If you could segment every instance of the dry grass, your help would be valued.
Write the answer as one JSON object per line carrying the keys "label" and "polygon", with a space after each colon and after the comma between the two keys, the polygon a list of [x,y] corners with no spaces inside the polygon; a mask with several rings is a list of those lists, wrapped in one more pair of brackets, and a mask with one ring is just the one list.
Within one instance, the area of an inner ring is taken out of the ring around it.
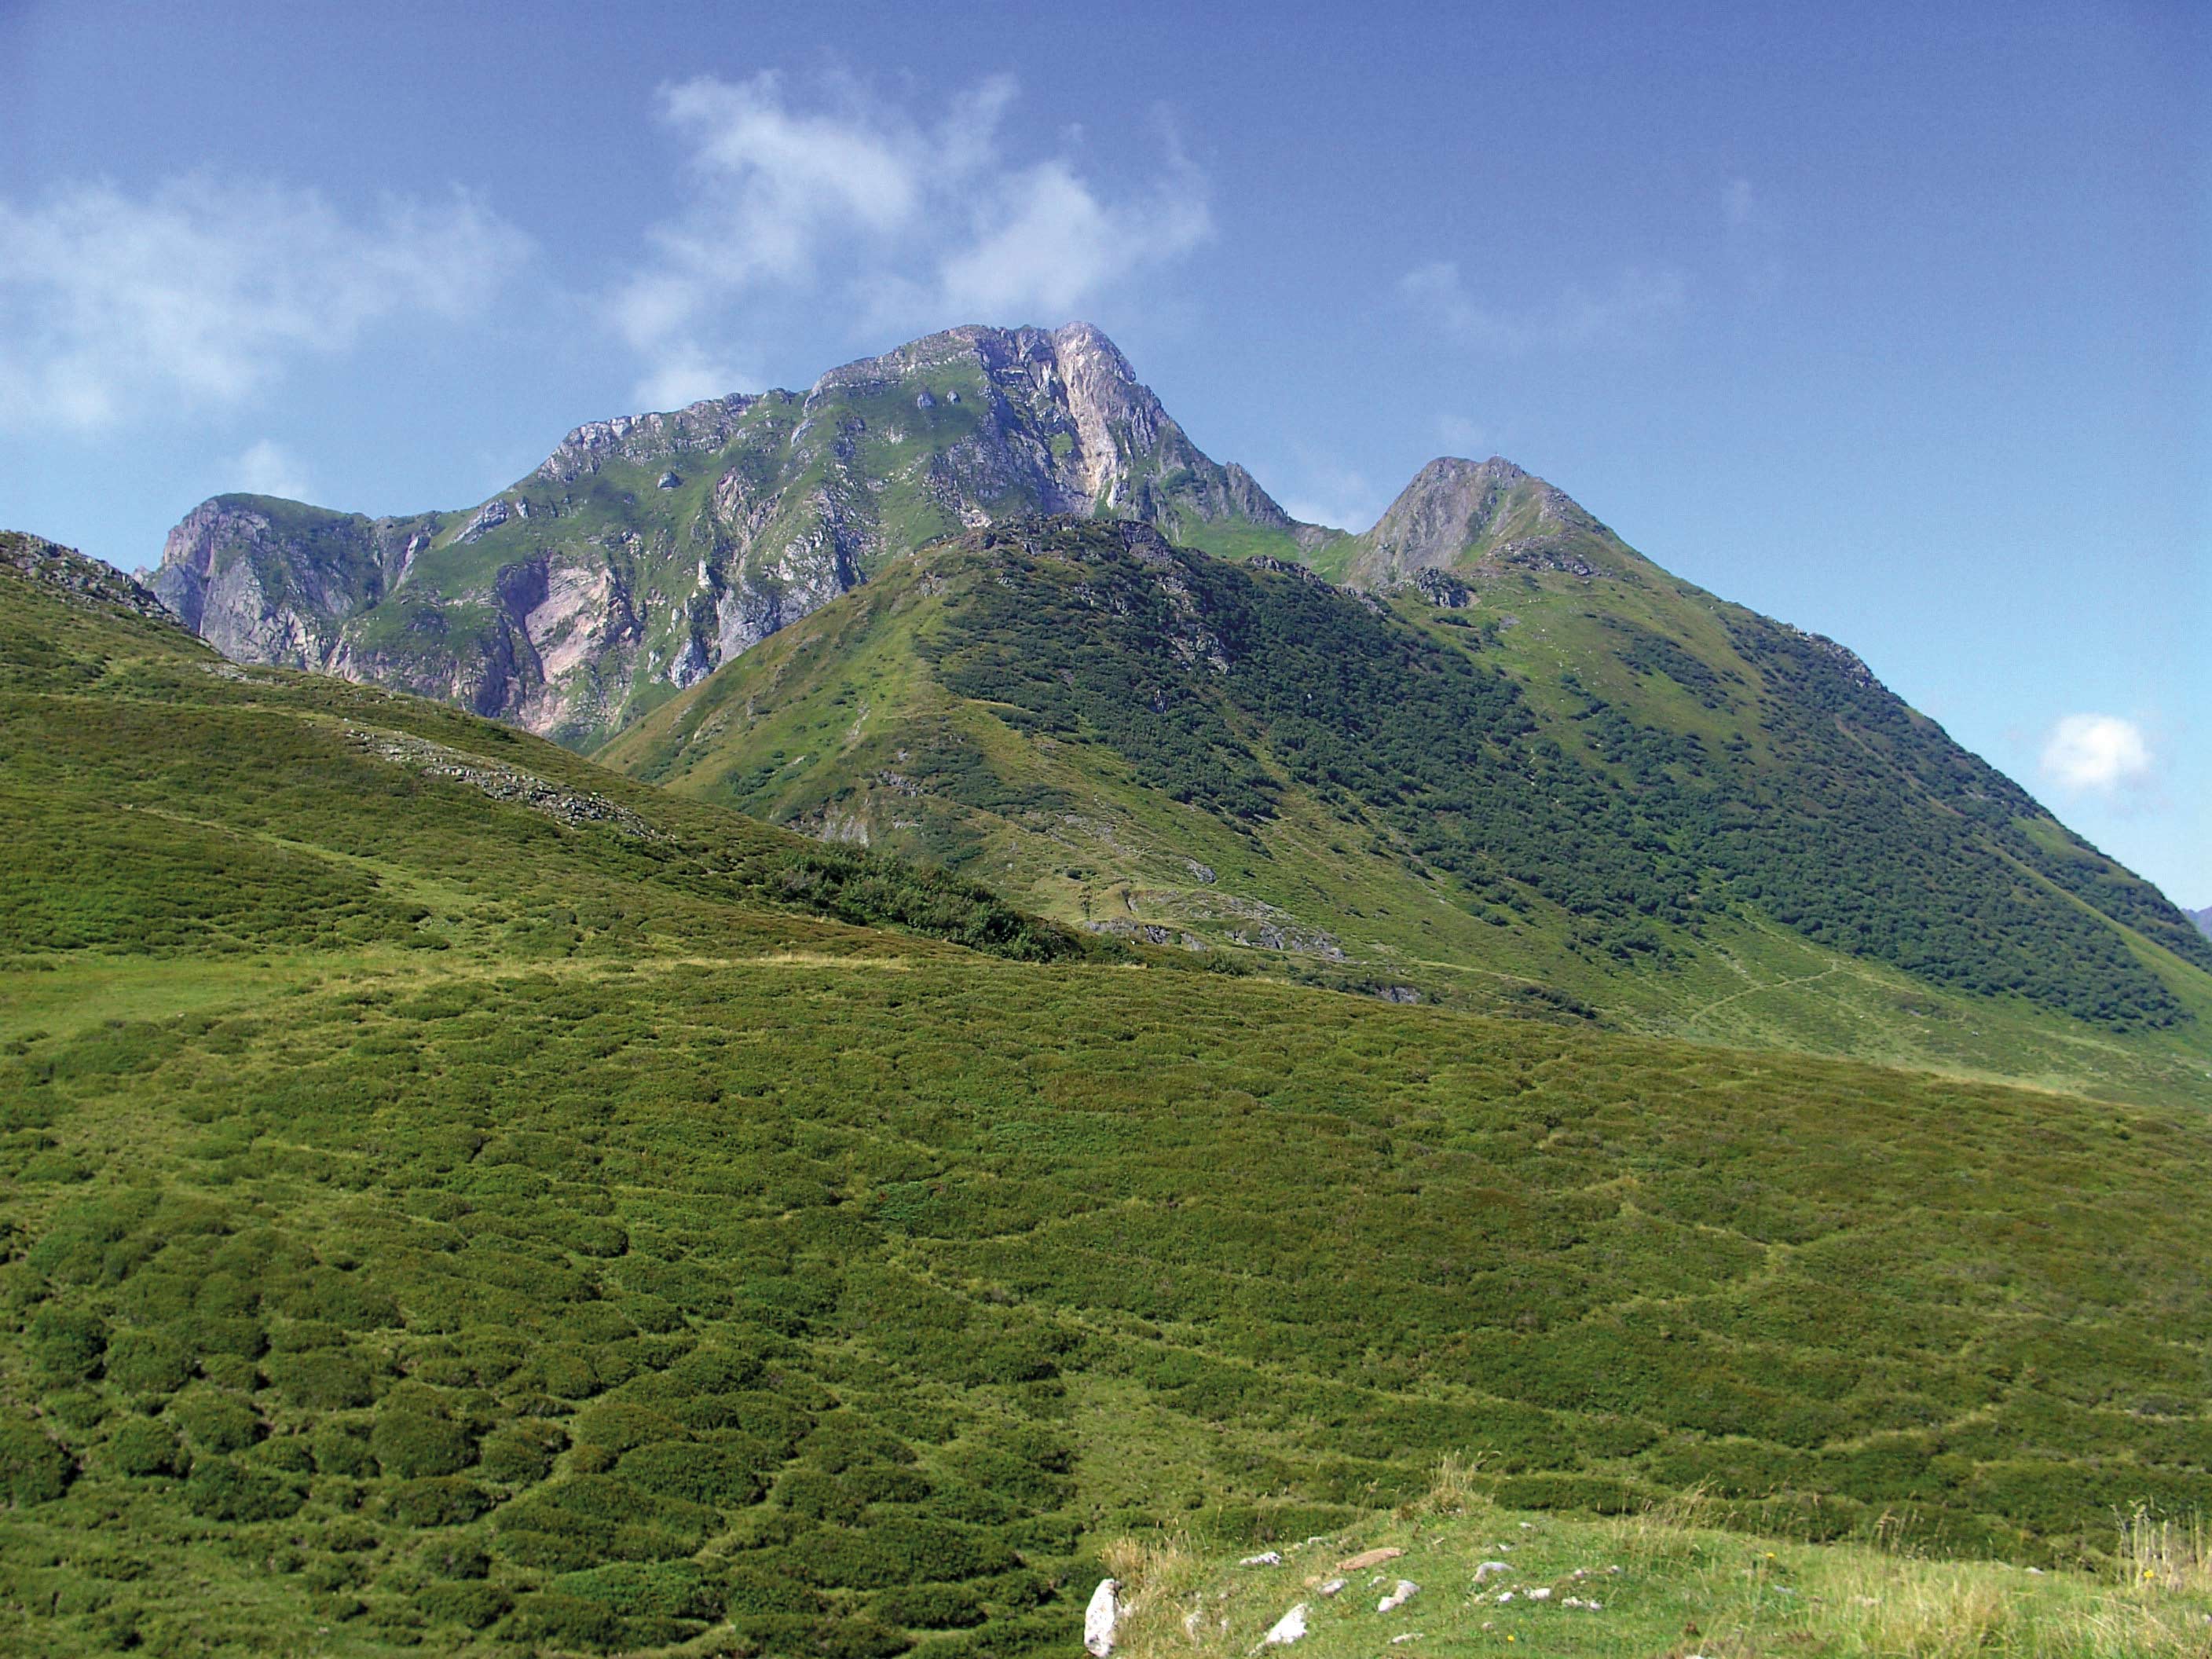
{"label": "dry grass", "polygon": [[2169,1590],[2212,1596],[2212,1530],[2201,1513],[2185,1522],[2154,1516],[2141,1507],[2120,1519],[2118,1558],[2129,1584],[2138,1590]]}
{"label": "dry grass", "polygon": [[[1120,1540],[1103,1552],[1107,1569],[1122,1581],[1125,1613],[1118,1659],[1250,1659],[1261,1632],[1295,1600],[1314,1607],[1316,1632],[1297,1651],[1309,1659],[1370,1659],[1389,1632],[1363,1595],[1324,1601],[1315,1595],[1339,1553],[1388,1541],[1407,1549],[1399,1569],[1425,1586],[1410,1619],[1431,1647],[1458,1642],[1504,1655],[1540,1651],[1564,1659],[1778,1659],[1778,1656],[1837,1656],[1840,1659],[2212,1659],[2212,1535],[2201,1522],[2175,1522],[2138,1513],[2121,1518],[2116,1569],[2104,1576],[1920,1558],[1901,1545],[1903,1526],[1887,1528],[1880,1542],[1822,1546],[1759,1540],[1711,1526],[1717,1505],[1702,1489],[1686,1492],[1629,1516],[1588,1520],[1501,1511],[1475,1487],[1469,1462],[1445,1459],[1427,1495],[1367,1528],[1285,1553],[1284,1571],[1237,1568],[1227,1547],[1200,1553],[1181,1534]],[[1512,1579],[1605,1601],[1602,1616],[1576,1613],[1567,1602],[1537,1610],[1470,1597],[1475,1562],[1499,1549],[1517,1549]]]}

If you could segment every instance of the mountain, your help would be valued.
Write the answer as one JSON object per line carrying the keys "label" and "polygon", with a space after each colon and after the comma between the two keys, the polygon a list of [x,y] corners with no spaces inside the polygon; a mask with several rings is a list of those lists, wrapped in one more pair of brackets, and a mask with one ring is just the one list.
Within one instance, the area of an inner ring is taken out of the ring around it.
{"label": "mountain", "polygon": [[[2191,1515],[2212,1504],[2203,1376],[2212,1129],[2201,1096],[2137,1105],[1598,1030],[1550,1003],[1505,1021],[1240,975],[1221,951],[1153,950],[1050,926],[971,884],[686,800],[464,709],[316,675],[226,662],[114,573],[28,538],[0,540],[0,1651],[31,1653],[737,1653],[964,1658],[1073,1652],[1090,1590],[1109,1570],[1283,1553],[1286,1567],[1242,1566],[1224,1642],[1241,1653],[1308,1567],[1401,1536],[1462,1577],[1407,1568],[1455,1632],[1468,1554],[1512,1539],[1528,1578],[1589,1568],[1606,1610],[1492,1607],[1480,1618],[1651,1651],[1693,1620],[1731,1639],[1746,1602],[1800,1625],[1778,1580],[1917,1593],[1805,1541],[1854,1539],[1930,1576],[1962,1554],[2049,1569],[2034,1596],[2094,1598],[2107,1648],[2161,1617],[2189,1641],[2206,1611],[2116,1548],[2115,1516]],[[930,607],[940,683],[1004,692],[1007,730],[1099,750],[1254,860],[1294,792],[1273,761],[1206,788],[1171,781],[1185,744],[1255,744],[1254,709],[1306,742],[1329,786],[1395,835],[1363,753],[1276,704],[1342,654],[1376,763],[1468,716],[1516,745],[1515,703],[1402,623],[1296,572],[1209,562],[1134,529],[1070,520],[969,536],[823,611]],[[1065,608],[1156,620],[1167,642],[1134,662],[1177,743],[1148,745],[1089,699],[1115,667],[1080,629],[1026,686],[1001,646],[1053,586]],[[1432,688],[1406,728],[1363,701],[1393,652]],[[1312,1639],[1346,1653],[1386,1626],[1330,1602]],[[1687,1515],[1797,1541],[1672,1532]],[[1438,1478],[1466,1522],[1431,1525]]]}
{"label": "mountain", "polygon": [[[1243,470],[1199,453],[1105,337],[1080,323],[1054,331],[961,328],[826,374],[808,392],[737,396],[577,428],[531,477],[470,512],[371,520],[258,497],[216,497],[178,526],[151,585],[191,627],[236,660],[302,666],[434,697],[524,726],[696,796],[958,868],[1054,918],[1153,942],[1255,952],[1274,968],[1378,991],[1620,1019],[1653,1031],[2092,1086],[2164,1090],[2203,1072],[2212,950],[2185,916],[1890,695],[1849,649],[1721,601],[1659,569],[1558,488],[1500,458],[1431,461],[1371,528],[1352,536],[1292,521]],[[1104,584],[1046,578],[1070,535]]]}
{"label": "mountain", "polygon": [[2188,913],[2199,929],[2206,933],[2209,937],[2212,937],[2212,906]]}
{"label": "mountain", "polygon": [[1238,564],[1176,546],[1147,526],[1060,517],[990,527],[922,549],[718,672],[613,741],[601,757],[643,779],[836,839],[943,862],[1053,917],[1192,950],[1252,951],[1290,971],[1389,994],[1602,1013],[1655,1032],[1834,1052],[2083,1086],[2197,1091],[2212,1047],[2212,945],[2153,889],[2099,854],[1882,687],[1848,649],[1712,599],[1635,555],[1554,489],[1496,460],[1431,466],[1358,555],[1375,592],[1335,587],[1304,567],[1265,556]]}
{"label": "mountain", "polygon": [[1583,579],[1622,573],[1632,567],[1650,574],[1656,571],[1565,494],[1499,457],[1480,462],[1441,457],[1425,466],[1370,531],[1332,545],[1316,563],[1353,586],[1372,590],[1434,580],[1435,573],[1475,571],[1493,576],[1509,569],[1562,572]]}
{"label": "mountain", "polygon": [[532,475],[471,510],[373,520],[254,495],[221,495],[198,507],[170,534],[151,586],[195,630],[234,659],[319,670],[441,698],[585,749],[769,635],[864,580],[896,552],[969,526],[1039,512],[1103,513],[1152,524],[1194,546],[1293,556],[1328,533],[1293,521],[1240,466],[1216,465],[1195,447],[1103,334],[1078,323],[1055,331],[958,328],[829,373],[808,392],[739,395],[578,427]]}

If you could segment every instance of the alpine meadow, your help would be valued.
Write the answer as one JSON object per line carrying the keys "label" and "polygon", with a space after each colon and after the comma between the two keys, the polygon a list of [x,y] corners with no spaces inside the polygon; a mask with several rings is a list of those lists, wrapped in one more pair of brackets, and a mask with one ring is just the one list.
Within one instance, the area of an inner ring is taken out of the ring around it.
{"label": "alpine meadow", "polygon": [[895,5],[182,9],[30,0],[0,20],[0,1655],[607,1659],[2212,1659],[2212,909],[2205,909],[2202,256],[2212,25],[2179,7],[1547,8]]}
{"label": "alpine meadow", "polygon": [[[1585,1651],[1638,1651],[1709,1537],[1655,1514],[1810,1545],[2112,1574],[2138,1529],[2200,1515],[2212,1493],[2199,1190],[2212,1168],[2202,1095],[2212,951],[2187,921],[1881,689],[1853,655],[1675,582],[1551,489],[1504,464],[1437,463],[1372,532],[1181,546],[1125,505],[1182,500],[1194,458],[1164,444],[1148,464],[1117,450],[1093,512],[1008,486],[1003,520],[854,564],[852,584],[627,726],[592,762],[507,722],[360,680],[217,655],[144,587],[50,543],[14,537],[4,568],[8,1177],[5,1585],[16,1642],[71,1649],[937,1653],[1064,1650],[1099,1579],[1206,1602],[1200,1561],[1407,1528],[1447,1551],[1467,1506],[1551,1515],[1575,1549],[1621,1554],[1607,1515],[1680,1539],[1622,1571]],[[708,539],[745,454],[683,448],[698,411],[525,514],[541,588],[583,547],[605,587],[651,586],[624,552]],[[336,561],[396,538],[271,501],[218,503],[262,538],[210,562],[205,583],[299,602]],[[459,541],[455,563],[421,547],[366,612],[293,632],[366,639],[394,604],[470,618],[522,579]],[[2118,1651],[2160,1651],[2205,1601],[2188,1571],[2125,1600]],[[690,467],[712,486],[689,526],[608,532],[647,479]],[[460,654],[512,674],[552,648],[504,620]],[[1711,1608],[1754,1645],[1778,1615],[1736,1597]],[[962,441],[906,463],[927,478],[976,453]],[[1200,1646],[1251,1641],[1226,1611]]]}

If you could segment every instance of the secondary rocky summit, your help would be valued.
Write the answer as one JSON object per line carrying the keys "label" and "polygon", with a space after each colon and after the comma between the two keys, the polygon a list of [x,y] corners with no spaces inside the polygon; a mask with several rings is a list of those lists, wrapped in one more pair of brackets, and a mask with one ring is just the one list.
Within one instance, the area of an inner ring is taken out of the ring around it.
{"label": "secondary rocky summit", "polygon": [[474,509],[374,520],[256,495],[220,495],[198,507],[171,533],[152,587],[197,632],[235,659],[319,669],[443,698],[587,748],[757,641],[866,580],[891,554],[959,530],[1036,513],[1095,514],[1142,521],[1194,546],[1297,557],[1333,533],[1292,520],[1242,467],[1216,464],[1195,447],[1105,335],[1080,322],[1054,331],[962,327],[830,372],[804,395],[782,390],[706,400],[680,410],[593,422],[575,428],[532,474]]}

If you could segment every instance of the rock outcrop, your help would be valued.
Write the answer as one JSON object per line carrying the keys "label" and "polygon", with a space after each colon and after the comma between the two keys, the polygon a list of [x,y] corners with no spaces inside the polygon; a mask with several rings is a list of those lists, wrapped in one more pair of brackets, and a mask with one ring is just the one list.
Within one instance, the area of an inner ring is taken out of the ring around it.
{"label": "rock outcrop", "polygon": [[66,600],[86,607],[119,610],[150,620],[178,624],[179,620],[155,592],[125,573],[85,554],[25,532],[0,531],[0,566],[61,594]]}

